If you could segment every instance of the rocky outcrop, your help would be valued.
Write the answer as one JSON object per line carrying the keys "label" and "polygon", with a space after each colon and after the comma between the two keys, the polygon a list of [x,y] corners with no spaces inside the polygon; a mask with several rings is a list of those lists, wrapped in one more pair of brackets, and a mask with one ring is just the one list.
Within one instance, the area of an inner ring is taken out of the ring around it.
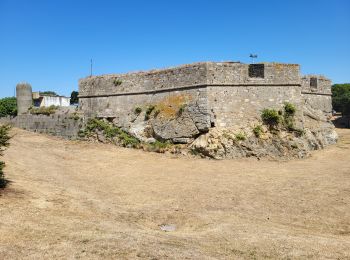
{"label": "rocky outcrop", "polygon": [[128,132],[140,140],[148,143],[153,142],[156,140],[163,142],[168,141],[172,143],[178,143],[187,144],[192,142],[195,138],[204,133],[208,132],[211,124],[210,119],[210,115],[205,104],[201,104],[188,95],[174,95],[176,96],[167,97],[156,102],[149,104],[148,106],[135,108],[135,113],[124,118],[129,118],[128,121],[115,118],[112,122],[117,126]]}
{"label": "rocky outcrop", "polygon": [[207,157],[218,159],[223,159],[249,157],[255,157],[259,158],[263,157],[282,158],[302,158],[308,156],[312,150],[320,149],[330,144],[334,144],[337,140],[337,135],[333,127],[314,130],[305,129],[303,133],[291,132],[283,130],[269,132],[265,126],[263,133],[259,137],[253,134],[252,129],[246,128],[238,132],[236,129],[230,129],[226,128],[222,129],[217,128],[211,129],[208,133],[197,138],[190,146],[194,153]]}

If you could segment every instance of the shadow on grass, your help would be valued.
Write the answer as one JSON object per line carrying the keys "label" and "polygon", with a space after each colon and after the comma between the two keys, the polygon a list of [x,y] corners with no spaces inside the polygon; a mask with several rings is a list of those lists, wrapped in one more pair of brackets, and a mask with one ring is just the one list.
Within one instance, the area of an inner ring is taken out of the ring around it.
{"label": "shadow on grass", "polygon": [[4,189],[8,186],[7,185],[11,183],[12,182],[4,178],[1,178],[0,181],[0,189]]}

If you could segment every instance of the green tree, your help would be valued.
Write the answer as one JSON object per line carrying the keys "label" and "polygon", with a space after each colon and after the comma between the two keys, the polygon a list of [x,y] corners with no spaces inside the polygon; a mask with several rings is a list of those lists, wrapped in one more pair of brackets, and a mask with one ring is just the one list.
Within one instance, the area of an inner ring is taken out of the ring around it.
{"label": "green tree", "polygon": [[336,84],[332,86],[332,99],[333,109],[337,111],[342,112],[342,115],[350,115],[350,84],[348,83],[346,84]]}
{"label": "green tree", "polygon": [[0,99],[0,117],[11,116],[16,116],[17,114],[17,102],[15,97],[8,97]]}
{"label": "green tree", "polygon": [[59,96],[56,92],[52,91],[42,91],[44,92],[40,92],[38,93],[42,96]]}
{"label": "green tree", "polygon": [[79,97],[78,99],[79,92],[75,91],[72,91],[71,96],[70,104],[77,104],[79,101]]}

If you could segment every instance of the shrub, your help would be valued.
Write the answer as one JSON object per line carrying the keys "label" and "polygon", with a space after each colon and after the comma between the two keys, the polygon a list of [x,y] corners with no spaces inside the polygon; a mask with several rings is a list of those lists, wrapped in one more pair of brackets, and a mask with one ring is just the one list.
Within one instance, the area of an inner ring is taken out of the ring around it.
{"label": "shrub", "polygon": [[253,132],[256,137],[260,138],[260,137],[263,132],[262,126],[260,125],[258,125],[253,128]]}
{"label": "shrub", "polygon": [[6,97],[8,98],[4,98],[0,99],[0,117],[11,116],[16,116],[17,114],[17,102],[15,97]]}
{"label": "shrub", "polygon": [[136,138],[133,136],[132,136],[126,132],[125,132],[121,130],[120,131],[118,134],[118,137],[122,145],[122,146],[126,147],[137,148],[140,143],[140,141]]}
{"label": "shrub", "polygon": [[246,140],[246,136],[245,133],[241,132],[236,134],[235,135],[236,140],[241,141],[242,141]]}
{"label": "shrub", "polygon": [[152,105],[150,105],[147,109],[145,115],[145,120],[149,120],[150,118],[151,113],[152,113],[156,106]]}
{"label": "shrub", "polygon": [[31,114],[38,115],[49,115],[54,114],[59,107],[57,106],[51,105],[53,106],[47,107],[31,108],[30,111]]}
{"label": "shrub", "polygon": [[1,154],[1,150],[3,147],[7,147],[9,144],[10,137],[9,137],[8,133],[11,128],[9,125],[3,125],[1,126],[0,127],[0,156]]}
{"label": "shrub", "polygon": [[[9,141],[10,137],[9,138],[8,131],[10,130],[10,126],[4,125],[2,126],[0,126],[0,156],[2,156],[3,147],[7,147],[9,145]],[[5,178],[4,177],[3,168],[5,167],[5,163],[1,161],[0,162],[0,188],[4,188],[6,186],[7,182]]]}
{"label": "shrub", "polygon": [[5,163],[1,161],[0,162],[0,188],[5,188],[7,182],[5,178],[4,177],[3,168],[5,167]]}
{"label": "shrub", "polygon": [[274,126],[278,125],[281,121],[281,115],[274,109],[264,109],[262,112],[261,117],[264,123],[270,126]]}
{"label": "shrub", "polygon": [[123,82],[119,79],[115,79],[113,82],[114,85],[117,86],[121,85],[122,83]]}
{"label": "shrub", "polygon": [[142,108],[140,107],[136,107],[134,111],[135,114],[138,115],[142,112]]}
{"label": "shrub", "polygon": [[294,116],[296,111],[296,107],[292,104],[288,102],[287,101],[284,105],[284,110],[285,114],[283,115],[288,116]]}
{"label": "shrub", "polygon": [[83,130],[79,131],[79,136],[82,137],[90,136],[98,130],[103,132],[104,136],[112,141],[115,137],[117,140],[122,146],[127,147],[136,147],[138,146],[140,142],[138,139],[119,128],[109,123],[98,119],[94,118],[88,120],[85,130]]}
{"label": "shrub", "polygon": [[296,110],[295,106],[293,104],[286,102],[284,106],[283,120],[283,124],[289,132],[290,131],[295,131],[292,129],[296,128],[294,126],[294,118]]}

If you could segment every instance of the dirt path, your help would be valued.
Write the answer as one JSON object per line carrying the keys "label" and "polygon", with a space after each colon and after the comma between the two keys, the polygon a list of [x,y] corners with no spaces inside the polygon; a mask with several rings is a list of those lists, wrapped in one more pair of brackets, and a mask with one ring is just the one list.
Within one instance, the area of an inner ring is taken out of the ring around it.
{"label": "dirt path", "polygon": [[[54,258],[113,259],[242,259],[282,258],[350,259],[350,130],[340,130],[341,141],[336,145],[314,153],[311,158],[286,162],[260,161],[253,159],[222,161],[181,159],[108,145],[64,141],[57,138],[40,135],[20,130],[13,130],[16,134],[4,158],[7,164],[6,175],[12,182],[10,186],[0,197],[0,259],[50,259]],[[160,229],[161,224],[176,225],[175,231],[165,232]]]}

